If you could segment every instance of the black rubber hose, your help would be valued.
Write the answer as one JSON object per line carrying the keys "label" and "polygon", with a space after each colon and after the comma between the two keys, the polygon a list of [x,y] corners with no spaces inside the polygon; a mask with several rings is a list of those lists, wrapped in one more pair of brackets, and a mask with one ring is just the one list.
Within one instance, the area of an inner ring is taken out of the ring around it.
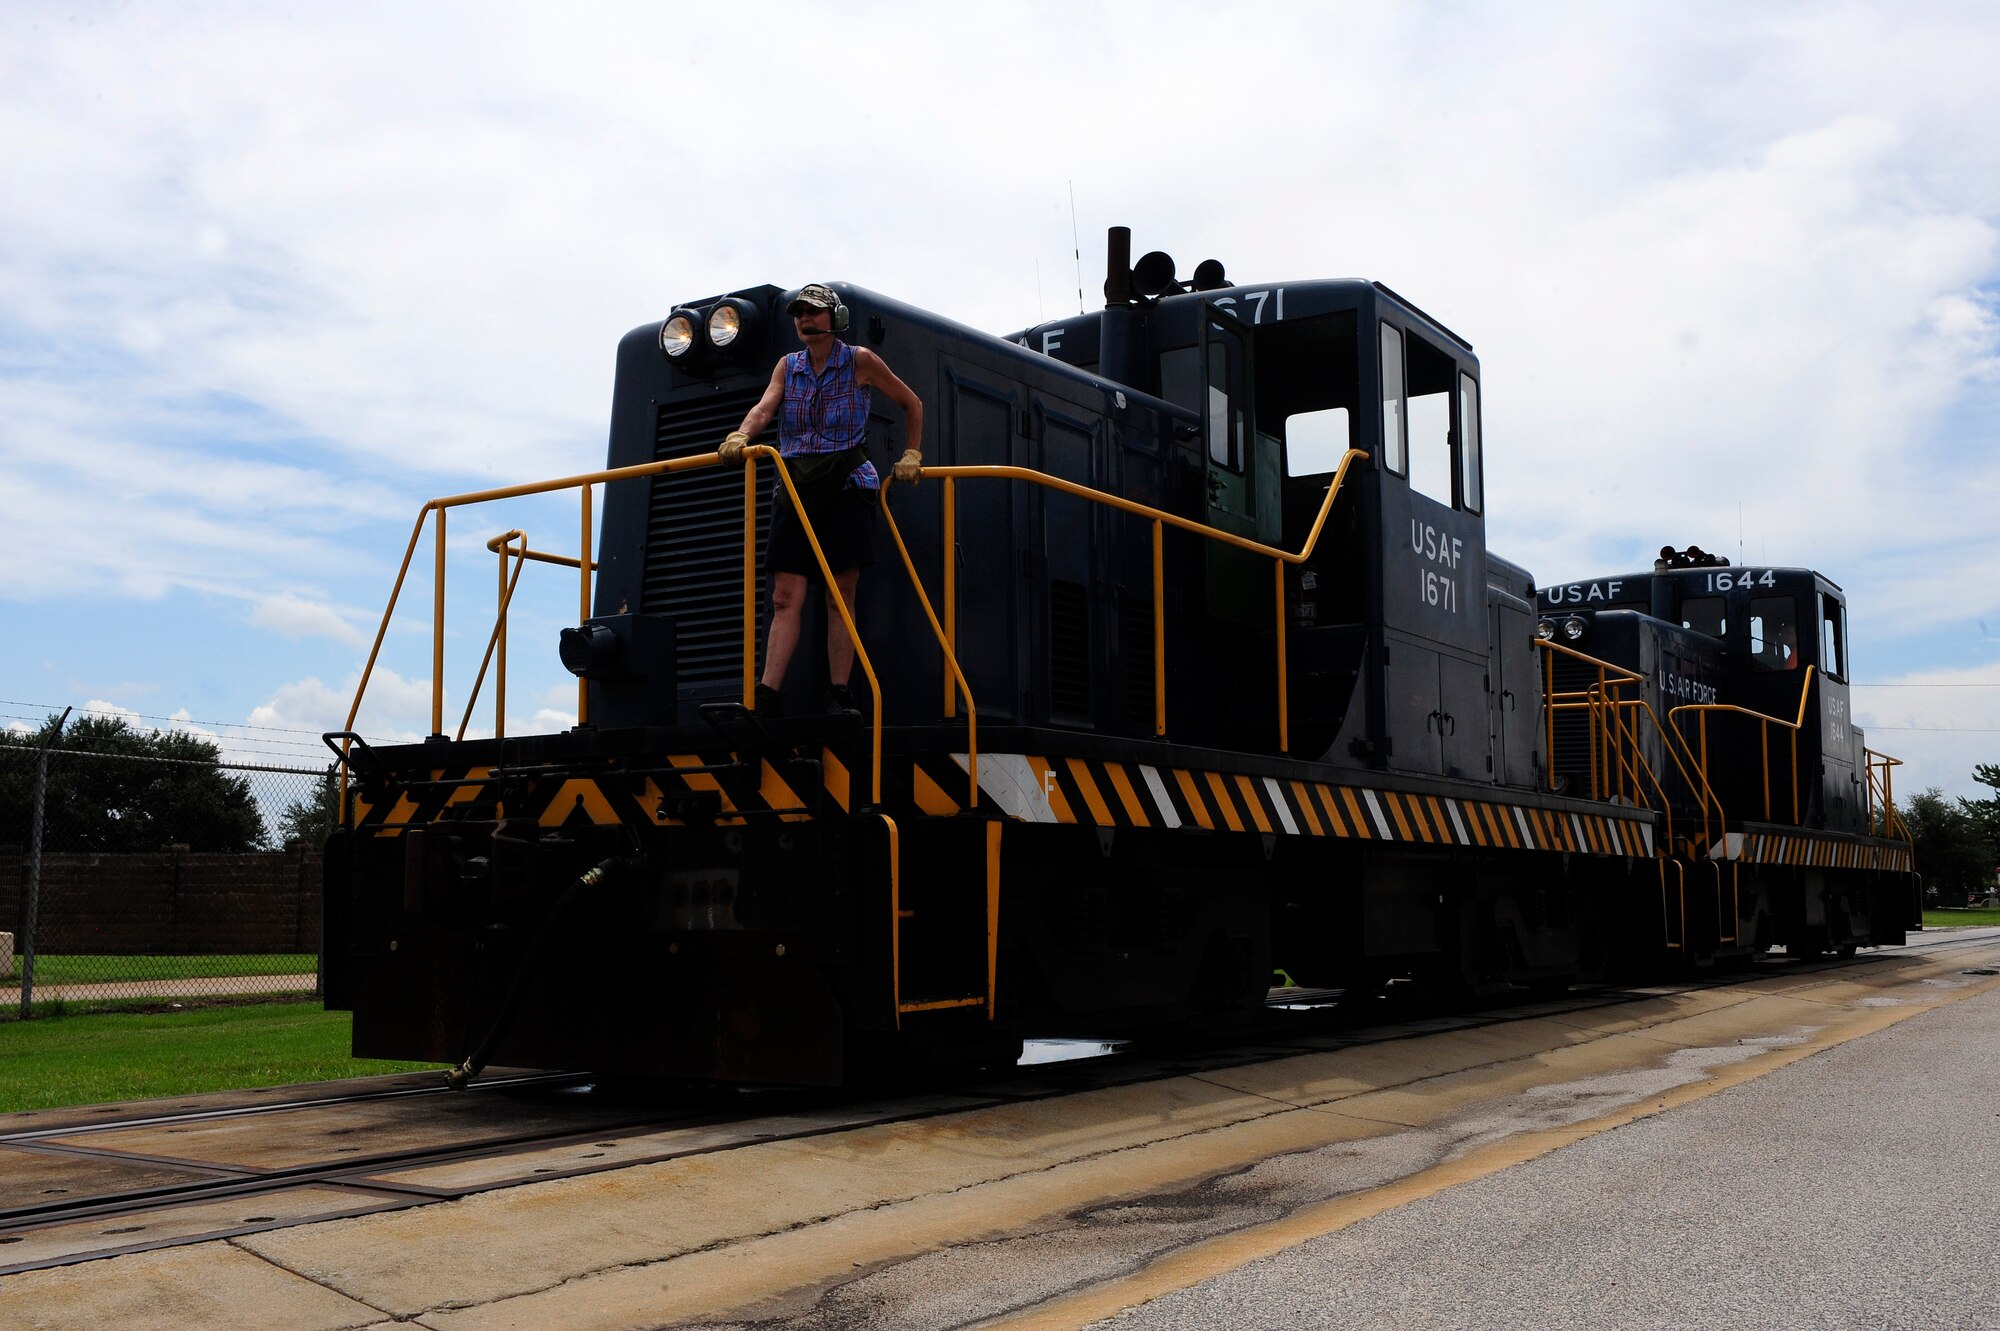
{"label": "black rubber hose", "polygon": [[[536,958],[532,949],[520,962],[491,1028],[475,1050],[459,1065],[447,1074],[447,1086],[452,1090],[463,1090],[487,1066],[487,1061],[516,1014]],[[603,881],[618,860],[606,859],[576,878],[557,899],[542,922],[537,937],[545,939],[550,936],[554,927],[580,897]]]}

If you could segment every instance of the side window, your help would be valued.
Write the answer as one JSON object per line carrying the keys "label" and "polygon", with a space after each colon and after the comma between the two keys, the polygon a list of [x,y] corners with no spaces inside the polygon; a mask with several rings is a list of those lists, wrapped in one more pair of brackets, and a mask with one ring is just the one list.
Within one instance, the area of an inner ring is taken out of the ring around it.
{"label": "side window", "polygon": [[1385,323],[1381,325],[1381,359],[1383,464],[1386,470],[1400,475],[1406,472],[1405,453],[1407,434],[1404,410],[1404,377],[1402,336],[1399,330]]}
{"label": "side window", "polygon": [[1717,638],[1726,637],[1727,627],[1726,597],[1720,596],[1689,598],[1684,600],[1681,607],[1682,627]]}
{"label": "side window", "polygon": [[1846,678],[1844,658],[1844,612],[1842,603],[1836,598],[1821,593],[1822,623],[1822,645],[1821,668],[1824,673],[1842,681]]}
{"label": "side window", "polygon": [[1802,665],[1799,641],[1799,618],[1794,600],[1788,597],[1756,597],[1751,599],[1749,624],[1752,665],[1759,671],[1784,671],[1797,669]]}
{"label": "side window", "polygon": [[1460,455],[1460,490],[1465,510],[1479,513],[1482,503],[1480,420],[1477,382],[1469,374],[1460,373],[1459,379]]}
{"label": "side window", "polygon": [[1192,411],[1202,410],[1201,397],[1202,375],[1200,347],[1190,346],[1167,350],[1160,355],[1161,396],[1176,405]]}
{"label": "side window", "polygon": [[1232,374],[1228,346],[1216,340],[1208,347],[1208,381],[1206,411],[1210,461],[1237,472],[1243,469],[1244,411],[1239,402],[1232,397],[1231,388],[1235,381]]}
{"label": "side window", "polygon": [[1285,421],[1285,444],[1286,472],[1288,476],[1319,475],[1333,472],[1350,445],[1351,433],[1350,415],[1346,407],[1333,407],[1289,415]]}
{"label": "side window", "polygon": [[1448,507],[1454,503],[1454,465],[1452,431],[1452,398],[1456,362],[1421,338],[1407,332],[1404,337],[1409,475],[1412,489]]}

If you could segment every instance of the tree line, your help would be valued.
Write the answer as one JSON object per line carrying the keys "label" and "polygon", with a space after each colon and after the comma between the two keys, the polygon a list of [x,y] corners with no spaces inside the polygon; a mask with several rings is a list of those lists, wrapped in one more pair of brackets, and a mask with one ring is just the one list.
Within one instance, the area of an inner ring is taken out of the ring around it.
{"label": "tree line", "polygon": [[43,847],[50,851],[109,853],[156,851],[182,845],[193,851],[240,852],[267,849],[301,838],[318,845],[330,827],[323,800],[309,795],[292,800],[280,814],[275,832],[267,828],[248,781],[221,766],[221,752],[213,742],[185,732],[139,729],[119,717],[85,716],[55,732],[61,718],[51,716],[37,732],[0,732],[0,843],[27,845],[31,828],[37,750],[47,745],[51,751],[43,809]]}
{"label": "tree line", "polygon": [[1975,897],[1983,898],[1994,893],[1996,869],[2000,869],[2000,764],[1976,764],[1973,779],[1995,791],[1993,798],[1949,800],[1934,786],[1911,798],[1902,813],[1911,835],[1917,867],[1933,900],[1945,904],[1958,904]]}

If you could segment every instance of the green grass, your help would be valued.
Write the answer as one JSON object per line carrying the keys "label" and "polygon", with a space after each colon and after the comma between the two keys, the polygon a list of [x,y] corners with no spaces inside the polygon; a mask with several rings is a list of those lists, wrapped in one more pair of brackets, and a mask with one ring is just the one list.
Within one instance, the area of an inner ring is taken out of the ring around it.
{"label": "green grass", "polygon": [[[36,957],[36,982],[38,986],[77,983],[110,983],[249,975],[311,975],[317,967],[315,954],[203,955],[124,956],[118,955],[56,954]],[[23,958],[16,956],[11,974],[0,973],[0,985],[21,983]]]}
{"label": "green grass", "polygon": [[1973,908],[1969,909],[1926,909],[1923,913],[1923,923],[1926,928],[1978,925],[2000,925],[2000,909]]}
{"label": "green grass", "polygon": [[351,1016],[344,1012],[327,1012],[316,1002],[193,1008],[176,1012],[92,1015],[87,1019],[44,1019],[0,1022],[0,1112],[201,1093],[416,1070],[439,1065],[349,1058]]}

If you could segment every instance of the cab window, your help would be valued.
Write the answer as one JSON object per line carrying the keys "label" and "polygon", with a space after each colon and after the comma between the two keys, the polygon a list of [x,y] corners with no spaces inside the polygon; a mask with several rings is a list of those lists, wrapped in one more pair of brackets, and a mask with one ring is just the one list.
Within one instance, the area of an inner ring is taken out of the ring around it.
{"label": "cab window", "polygon": [[1749,623],[1751,658],[1754,669],[1765,671],[1786,671],[1798,669],[1803,663],[1800,646],[1798,609],[1792,597],[1753,597],[1749,605]]}
{"label": "cab window", "polygon": [[1468,374],[1460,373],[1459,380],[1460,491],[1464,509],[1473,512],[1480,512],[1482,501],[1480,425],[1477,382]]}
{"label": "cab window", "polygon": [[1401,331],[1384,322],[1380,329],[1381,341],[1380,371],[1381,375],[1383,462],[1386,470],[1400,475],[1405,472],[1406,423],[1404,409],[1403,341]]}
{"label": "cab window", "polygon": [[1682,627],[1717,638],[1727,636],[1727,598],[1720,596],[1688,598],[1682,602]]}
{"label": "cab window", "polygon": [[1822,643],[1821,668],[1824,673],[1841,681],[1846,678],[1844,655],[1844,612],[1842,604],[1838,598],[1822,594],[1820,598],[1822,613]]}
{"label": "cab window", "polygon": [[1455,471],[1452,431],[1452,402],[1455,383],[1455,361],[1416,334],[1405,334],[1406,417],[1410,484],[1416,491],[1444,505],[1453,507]]}

